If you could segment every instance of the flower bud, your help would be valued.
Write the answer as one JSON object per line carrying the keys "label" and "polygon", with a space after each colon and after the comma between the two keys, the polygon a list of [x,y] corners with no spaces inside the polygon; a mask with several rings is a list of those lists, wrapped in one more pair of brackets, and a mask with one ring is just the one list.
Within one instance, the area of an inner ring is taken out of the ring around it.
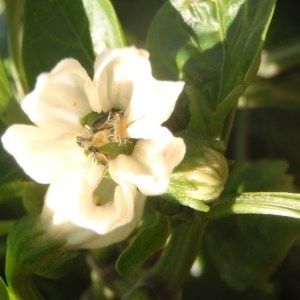
{"label": "flower bud", "polygon": [[218,198],[223,189],[228,176],[228,165],[224,155],[220,152],[211,148],[203,143],[198,137],[184,137],[187,148],[186,156],[182,162],[174,171],[168,192],[172,195],[173,198],[177,198],[180,203],[184,204],[182,199],[190,206],[190,201],[195,200],[199,200],[203,202],[209,202]]}

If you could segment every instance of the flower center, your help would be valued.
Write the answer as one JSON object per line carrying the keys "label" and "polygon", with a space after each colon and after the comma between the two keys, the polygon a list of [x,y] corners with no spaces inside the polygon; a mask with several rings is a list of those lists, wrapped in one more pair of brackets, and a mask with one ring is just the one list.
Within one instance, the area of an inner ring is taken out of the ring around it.
{"label": "flower center", "polygon": [[126,118],[124,115],[124,111],[118,110],[112,110],[106,113],[92,113],[83,118],[82,123],[84,125],[84,129],[81,134],[76,137],[77,144],[81,147],[86,150],[88,154],[92,153],[96,162],[104,166],[108,166],[109,160],[113,159],[122,153],[129,155],[133,152],[136,140],[130,139],[127,133],[127,127]]}

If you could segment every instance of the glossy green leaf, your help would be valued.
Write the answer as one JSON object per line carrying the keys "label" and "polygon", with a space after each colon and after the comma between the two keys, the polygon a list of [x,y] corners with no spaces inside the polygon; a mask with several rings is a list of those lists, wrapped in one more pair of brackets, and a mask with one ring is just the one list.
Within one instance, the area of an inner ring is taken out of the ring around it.
{"label": "glossy green leaf", "polygon": [[14,98],[11,89],[9,82],[2,63],[1,58],[0,60],[0,119],[4,124],[9,125],[13,124],[14,123],[29,123],[29,121],[27,117],[21,109],[20,106]]}
{"label": "glossy green leaf", "polygon": [[191,126],[198,128],[197,122],[193,117],[195,108],[206,118],[212,113],[210,119],[206,120],[208,134],[220,138],[223,124],[235,106],[238,98],[242,93],[246,86],[256,73],[259,63],[259,55],[273,11],[275,0],[264,1],[254,0],[195,1],[179,0],[169,0],[158,13],[151,26],[148,38],[148,43],[155,75],[161,78],[176,79],[183,78],[193,91]]}
{"label": "glossy green leaf", "polygon": [[210,255],[216,266],[222,278],[232,287],[240,291],[251,288],[263,289],[265,291],[271,291],[270,277],[287,254],[300,232],[300,220],[295,220],[288,218],[270,216],[254,215],[245,215],[218,220],[210,224],[207,231],[206,240],[206,245]]}
{"label": "glossy green leaf", "polygon": [[168,217],[162,215],[158,215],[157,219],[153,225],[145,228],[139,232],[132,242],[128,248],[124,250],[120,256],[117,261],[116,268],[119,273],[124,276],[129,276],[134,274],[145,261],[164,246],[170,234],[170,226]]}
{"label": "glossy green leaf", "polygon": [[125,45],[124,37],[118,20],[113,7],[109,0],[83,0],[83,4],[88,18],[93,46],[95,54],[100,54],[105,48],[110,47],[121,47]]}
{"label": "glossy green leaf", "polygon": [[89,29],[89,23],[81,0],[26,0],[24,14],[24,27],[22,56],[25,72],[30,88],[32,88],[38,75],[42,72],[48,71],[63,58],[70,57],[77,59],[88,72],[91,76],[93,72],[94,57],[92,44]]}

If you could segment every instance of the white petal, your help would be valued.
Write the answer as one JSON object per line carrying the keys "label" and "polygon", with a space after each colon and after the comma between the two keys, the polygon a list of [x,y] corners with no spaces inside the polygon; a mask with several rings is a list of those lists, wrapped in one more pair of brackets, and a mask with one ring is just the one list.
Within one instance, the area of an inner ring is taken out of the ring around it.
{"label": "white petal", "polygon": [[2,137],[2,142],[6,151],[13,155],[16,160],[26,173],[36,181],[40,183],[49,183],[67,176],[78,169],[84,169],[88,170],[91,168],[92,158],[85,155],[84,150],[77,145],[75,135],[59,135],[44,129],[28,125],[14,125],[9,127]]}
{"label": "white petal", "polygon": [[95,65],[95,71],[94,80],[98,90],[101,106],[97,103],[91,104],[92,109],[100,113],[101,109],[105,112],[113,108],[125,110],[131,100],[134,85],[138,82],[143,82],[148,79],[151,74],[151,67],[148,58],[148,54],[146,51],[137,49],[133,47],[127,47],[129,48],[108,49],[101,54],[97,59]]}
{"label": "white petal", "polygon": [[173,111],[180,92],[181,93],[184,86],[184,82],[178,81],[179,82],[158,81],[153,78],[150,79],[142,84],[135,86],[133,92],[133,96],[129,106],[125,113],[127,117],[127,131],[130,137],[135,138],[146,138],[144,139],[154,138],[153,128],[158,126],[168,119]]}
{"label": "white petal", "polygon": [[142,140],[138,141],[131,156],[120,155],[115,159],[110,162],[109,170],[112,177],[115,181],[126,181],[136,185],[143,195],[157,195],[165,192],[168,186],[171,174],[175,166],[182,160],[185,153],[185,145],[182,139],[173,137],[171,133],[165,128],[161,128],[161,131],[155,140]]}
{"label": "white petal", "polygon": [[[129,184],[125,184],[117,185],[108,180],[103,180],[95,192],[95,186],[88,184],[80,174],[73,177],[72,181],[61,182],[50,185],[45,201],[45,206],[43,212],[43,218],[48,224],[48,230],[53,234],[61,238],[66,239],[69,246],[79,248],[88,248],[103,247],[120,241],[126,238],[132,231],[140,220],[143,210],[145,198],[141,194],[137,192],[135,187]],[[94,193],[99,193],[99,189],[103,197],[108,197],[111,203],[101,206],[97,206],[93,201]]]}
{"label": "white petal", "polygon": [[97,92],[91,80],[86,72],[79,62],[73,59],[65,59],[60,62],[51,72],[42,74],[38,76],[35,88],[32,92],[25,97],[21,104],[23,109],[33,122],[40,127],[45,128],[51,131],[62,132],[70,131],[72,132],[77,131],[80,127],[80,119],[92,111],[89,103],[91,98],[97,98]]}

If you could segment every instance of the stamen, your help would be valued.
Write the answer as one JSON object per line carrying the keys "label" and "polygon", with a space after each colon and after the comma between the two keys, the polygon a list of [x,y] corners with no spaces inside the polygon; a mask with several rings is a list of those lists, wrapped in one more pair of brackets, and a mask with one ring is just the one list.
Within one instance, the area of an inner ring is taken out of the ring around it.
{"label": "stamen", "polygon": [[109,111],[108,113],[104,113],[100,114],[98,118],[94,119],[94,120],[90,127],[89,125],[85,124],[86,131],[76,137],[77,144],[84,149],[93,154],[96,162],[104,166],[108,166],[109,161],[110,157],[109,153],[103,149],[101,152],[101,148],[110,143],[115,143],[119,146],[126,144],[129,139],[126,129],[126,119],[123,111]]}

